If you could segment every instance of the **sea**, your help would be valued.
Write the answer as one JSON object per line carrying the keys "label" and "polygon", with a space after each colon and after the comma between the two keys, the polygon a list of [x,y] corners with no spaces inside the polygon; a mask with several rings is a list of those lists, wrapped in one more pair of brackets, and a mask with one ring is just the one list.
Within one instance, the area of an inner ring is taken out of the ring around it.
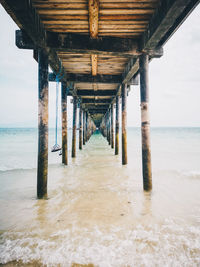
{"label": "sea", "polygon": [[[114,155],[114,151],[103,136],[96,132],[84,146],[82,150],[77,149],[77,155],[76,159],[71,159],[71,129],[68,133],[69,157],[69,166],[63,166],[59,154],[50,152],[51,148],[55,142],[55,129],[49,129],[48,200],[37,200],[36,195],[37,168],[37,129],[27,128],[0,128],[0,266],[21,266],[76,267],[80,266],[119,267],[151,266],[192,267],[200,267],[200,128],[155,128],[151,127],[152,168],[153,188],[152,192],[144,192],[142,179],[141,136],[140,128],[128,128],[128,165],[121,166],[121,138],[119,155]],[[58,143],[61,144],[61,130],[58,134]]]}

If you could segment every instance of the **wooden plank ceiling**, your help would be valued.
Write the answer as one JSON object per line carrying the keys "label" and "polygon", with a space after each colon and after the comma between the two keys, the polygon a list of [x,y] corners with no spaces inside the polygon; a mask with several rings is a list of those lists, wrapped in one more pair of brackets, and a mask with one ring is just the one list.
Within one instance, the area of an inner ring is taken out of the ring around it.
{"label": "wooden plank ceiling", "polygon": [[[40,1],[42,0],[33,0],[33,4],[38,12],[46,30],[50,32],[65,33],[76,33],[90,36],[92,38],[96,38],[104,36],[109,36],[125,38],[132,38],[136,39],[146,30],[149,20],[157,7],[159,0],[111,0],[52,0]],[[129,58],[122,55],[118,56],[74,53],[70,53],[62,51],[57,53],[62,62],[63,66],[67,72],[77,74],[90,74],[94,76],[98,74],[113,75],[122,75]],[[101,96],[96,93],[90,96],[85,94],[85,90],[98,92],[101,90],[116,90],[120,86],[115,84],[81,83],[75,83],[75,90],[79,92],[79,96],[83,99],[84,107],[89,110],[91,114],[95,120],[96,113],[103,115],[114,97],[113,95],[108,95]],[[95,112],[91,112],[92,108]]]}
{"label": "wooden plank ceiling", "polygon": [[[64,82],[69,82],[71,88],[70,93],[78,96],[81,100],[84,108],[90,112],[98,126],[109,105],[114,101],[115,97],[120,91],[120,84],[132,82],[134,77],[138,74],[139,69],[138,62],[138,57],[143,53],[148,53],[150,58],[161,57],[163,52],[162,47],[183,22],[196,6],[199,4],[200,0],[88,0],[0,0],[0,2],[8,13],[18,25],[21,30],[16,32],[16,45],[22,49],[34,49],[35,52],[39,47],[43,48],[49,55],[49,63],[54,73],[58,73],[62,65],[62,78]],[[50,75],[50,80],[54,78],[55,75]]]}

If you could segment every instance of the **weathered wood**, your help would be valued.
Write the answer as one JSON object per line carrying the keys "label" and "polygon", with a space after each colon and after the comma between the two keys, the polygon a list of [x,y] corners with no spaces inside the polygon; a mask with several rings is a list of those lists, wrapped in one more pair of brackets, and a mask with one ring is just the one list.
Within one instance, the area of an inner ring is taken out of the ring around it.
{"label": "weathered wood", "polygon": [[98,62],[97,55],[93,54],[92,56],[91,54],[91,58],[92,70],[92,76],[96,76],[97,74]]}
{"label": "weathered wood", "polygon": [[160,46],[164,45],[165,43],[178,28],[192,11],[196,7],[200,1],[198,0],[170,0],[168,1],[162,0],[158,8],[154,14],[151,19],[148,27],[141,39],[140,49],[144,51]]}
{"label": "weathered wood", "polygon": [[88,112],[86,112],[86,118],[85,116],[86,121],[86,125],[85,123],[86,127],[86,143],[88,140]]}
{"label": "weathered wood", "polygon": [[99,14],[99,0],[88,0],[88,5],[89,17],[89,21],[90,37],[93,38],[97,38],[98,36],[98,30]]}
{"label": "weathered wood", "polygon": [[95,99],[87,98],[83,98],[82,101],[83,104],[110,104],[111,103],[111,99],[105,99],[107,98],[103,99],[105,98],[101,99]]}
{"label": "weathered wood", "polygon": [[96,105],[92,104],[88,104],[84,106],[88,109],[94,109],[92,110],[99,109],[99,110],[102,109],[107,109],[109,106],[109,104],[99,105],[101,104]]}
{"label": "weathered wood", "polygon": [[96,90],[98,91],[90,90],[77,90],[77,95],[80,96],[95,96],[93,97],[98,96],[112,96],[116,95],[116,90]]}
{"label": "weathered wood", "polygon": [[80,105],[79,114],[79,149],[82,150],[83,139],[82,132],[83,134],[82,127],[82,108]]}
{"label": "weathered wood", "polygon": [[47,198],[47,189],[48,167],[48,56],[45,52],[44,50],[39,50],[39,70],[38,77],[39,75],[38,91],[39,89],[38,100],[38,151],[37,174],[37,195],[38,199]]}
{"label": "weathered wood", "polygon": [[67,129],[68,131],[67,118],[67,89],[65,84],[63,83],[62,82],[61,93],[61,97],[62,115],[62,163],[65,165],[69,164],[68,163],[68,134]]}
{"label": "weathered wood", "polygon": [[86,114],[84,110],[83,111],[83,145],[85,145],[86,141]]}
{"label": "weathered wood", "polygon": [[[131,58],[128,63],[127,63],[122,76],[123,77],[122,79],[124,84],[130,83],[130,81],[133,77],[138,71],[139,67],[139,62],[137,58]],[[163,48],[161,47],[159,47],[155,49],[150,51],[149,49],[148,54],[152,57],[161,57],[163,54]]]}
{"label": "weathered wood", "polygon": [[[93,76],[90,74],[81,74],[67,73],[67,80],[68,82],[85,83],[121,83],[122,79],[121,75],[99,75]],[[49,76],[49,81],[53,82],[54,81],[56,80],[56,77],[54,73],[50,73]]]}
{"label": "weathered wood", "polygon": [[142,154],[143,176],[143,186],[144,190],[148,191],[152,189],[152,180],[151,163],[151,159],[150,138],[150,131],[149,110],[149,89],[148,72],[148,68],[149,60],[148,55],[143,54],[140,58],[140,84],[141,106],[141,121],[142,143]]}
{"label": "weathered wood", "polygon": [[122,90],[121,94],[122,98],[122,164],[125,165],[127,164],[127,85],[125,84],[122,85]]}
{"label": "weathered wood", "polygon": [[[96,39],[92,39],[86,35],[86,36],[80,34],[72,33],[66,33],[46,32],[46,47],[66,52],[88,54],[97,54],[121,56],[121,55],[125,54],[125,56],[137,56],[141,54],[139,51],[139,41],[129,38],[107,37],[103,37]],[[16,32],[16,44],[18,48],[25,49],[34,49],[36,45],[26,34],[24,31],[18,30]]]}
{"label": "weathered wood", "polygon": [[115,125],[115,155],[118,155],[119,153],[119,99],[120,101],[119,96],[116,96],[116,111],[115,116],[116,114]]}
{"label": "weathered wood", "polygon": [[111,104],[110,113],[111,111],[111,148],[114,148],[114,129],[113,116],[114,116],[113,111],[113,106],[115,105]]}
{"label": "weathered wood", "polygon": [[72,129],[73,127],[72,138],[72,158],[76,157],[76,128],[77,112],[77,98],[75,95],[73,98],[73,122]]}

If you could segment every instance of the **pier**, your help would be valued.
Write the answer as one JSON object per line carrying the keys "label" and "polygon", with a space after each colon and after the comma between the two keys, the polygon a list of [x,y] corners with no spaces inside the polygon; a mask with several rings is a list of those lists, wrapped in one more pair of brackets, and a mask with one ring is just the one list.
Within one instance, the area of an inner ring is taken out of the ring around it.
{"label": "pier", "polygon": [[[149,64],[151,60],[162,57],[164,45],[198,4],[200,0],[146,0],[142,1],[100,0],[78,0],[74,1],[52,0],[43,1],[39,0],[0,0],[1,4],[21,30],[16,30],[16,44],[19,49],[28,49],[33,51],[33,57],[38,63],[38,104],[38,138],[37,195],[39,199],[47,198],[48,192],[47,188],[48,172],[48,86],[49,82],[61,82],[62,89],[62,163],[68,166],[68,159],[67,110],[67,96],[73,97],[73,119],[72,150],[71,157],[75,158],[79,148],[82,151],[93,133],[98,129],[108,142],[114,155],[118,155],[120,150],[119,130],[121,127],[121,161],[122,165],[128,164],[127,143],[127,94],[131,87],[140,83],[141,107],[142,162],[143,170],[143,187],[146,192],[152,190],[152,177],[150,131],[149,103]],[[121,106],[121,125],[119,125],[119,112]],[[77,136],[77,121],[79,126],[79,136]],[[80,146],[75,146],[77,137]]]}

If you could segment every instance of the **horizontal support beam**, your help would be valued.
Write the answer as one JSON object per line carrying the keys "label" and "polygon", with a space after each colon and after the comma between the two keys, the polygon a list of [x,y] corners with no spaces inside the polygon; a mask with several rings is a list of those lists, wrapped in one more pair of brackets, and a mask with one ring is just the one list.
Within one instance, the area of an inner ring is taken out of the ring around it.
{"label": "horizontal support beam", "polygon": [[[95,54],[111,55],[122,56],[137,56],[141,54],[138,49],[139,45],[138,41],[131,38],[107,37],[100,37],[97,39],[93,39],[88,36],[83,35],[79,34],[68,33],[64,33],[46,32],[46,41],[45,46],[48,48],[55,49],[56,51],[60,51],[72,53]],[[18,48],[23,49],[35,49],[35,43],[31,39],[27,39],[25,34],[23,32],[19,34],[19,31],[16,31],[16,44]]]}
{"label": "horizontal support beam", "polygon": [[[99,75],[93,76],[90,74],[81,74],[67,73],[67,80],[68,82],[81,83],[112,83],[116,84],[121,83],[121,75]],[[56,81],[56,76],[54,73],[50,73],[49,76],[49,81],[52,82]]]}
{"label": "horizontal support beam", "polygon": [[110,104],[112,99],[92,99],[88,98],[90,99],[82,99],[82,104],[87,104],[91,103],[94,104],[96,103],[101,104]]}
{"label": "horizontal support beam", "polygon": [[101,109],[91,110],[93,109],[89,110],[91,109],[88,110],[89,113],[94,115],[95,114],[101,114],[99,113],[104,114],[105,114],[107,110],[108,109],[103,109],[105,110]]}
{"label": "horizontal support beam", "polygon": [[88,104],[90,105],[85,105],[86,110],[87,109],[91,109],[95,110],[99,109],[97,110],[104,109],[102,110],[107,109],[109,108],[109,105],[94,105]]}
{"label": "horizontal support beam", "polygon": [[[79,34],[67,33],[63,33],[47,32],[46,37],[45,48],[52,49],[61,52],[72,53],[91,54],[111,55],[118,56],[133,57],[137,57],[143,53],[143,52],[139,50],[139,43],[137,40],[129,38],[109,37],[100,37],[97,39],[92,39],[88,36],[83,35]],[[35,49],[36,47],[35,43],[28,37],[24,31],[16,30],[16,46],[21,49]],[[145,53],[146,52],[152,57],[158,57],[162,56],[162,49],[146,49]]]}
{"label": "horizontal support beam", "polygon": [[98,96],[115,96],[117,92],[116,90],[95,90],[97,91],[91,90],[77,90],[77,95],[80,96],[95,96],[93,97]]}
{"label": "horizontal support beam", "polygon": [[[129,83],[130,85],[131,83],[131,81],[130,81],[137,72],[139,68],[139,63],[137,58],[131,58],[125,67],[124,74],[123,72],[122,78],[123,76],[123,81],[121,81],[125,84]],[[153,50],[148,50],[148,54],[150,58],[158,58],[162,56],[163,54],[163,48],[161,47],[159,47]]]}
{"label": "horizontal support beam", "polygon": [[159,6],[151,19],[148,27],[144,33],[141,39],[140,46],[140,51],[147,51],[150,49],[154,49],[159,46],[163,46],[166,42],[184,21],[194,8],[199,4],[200,0],[161,0]]}

